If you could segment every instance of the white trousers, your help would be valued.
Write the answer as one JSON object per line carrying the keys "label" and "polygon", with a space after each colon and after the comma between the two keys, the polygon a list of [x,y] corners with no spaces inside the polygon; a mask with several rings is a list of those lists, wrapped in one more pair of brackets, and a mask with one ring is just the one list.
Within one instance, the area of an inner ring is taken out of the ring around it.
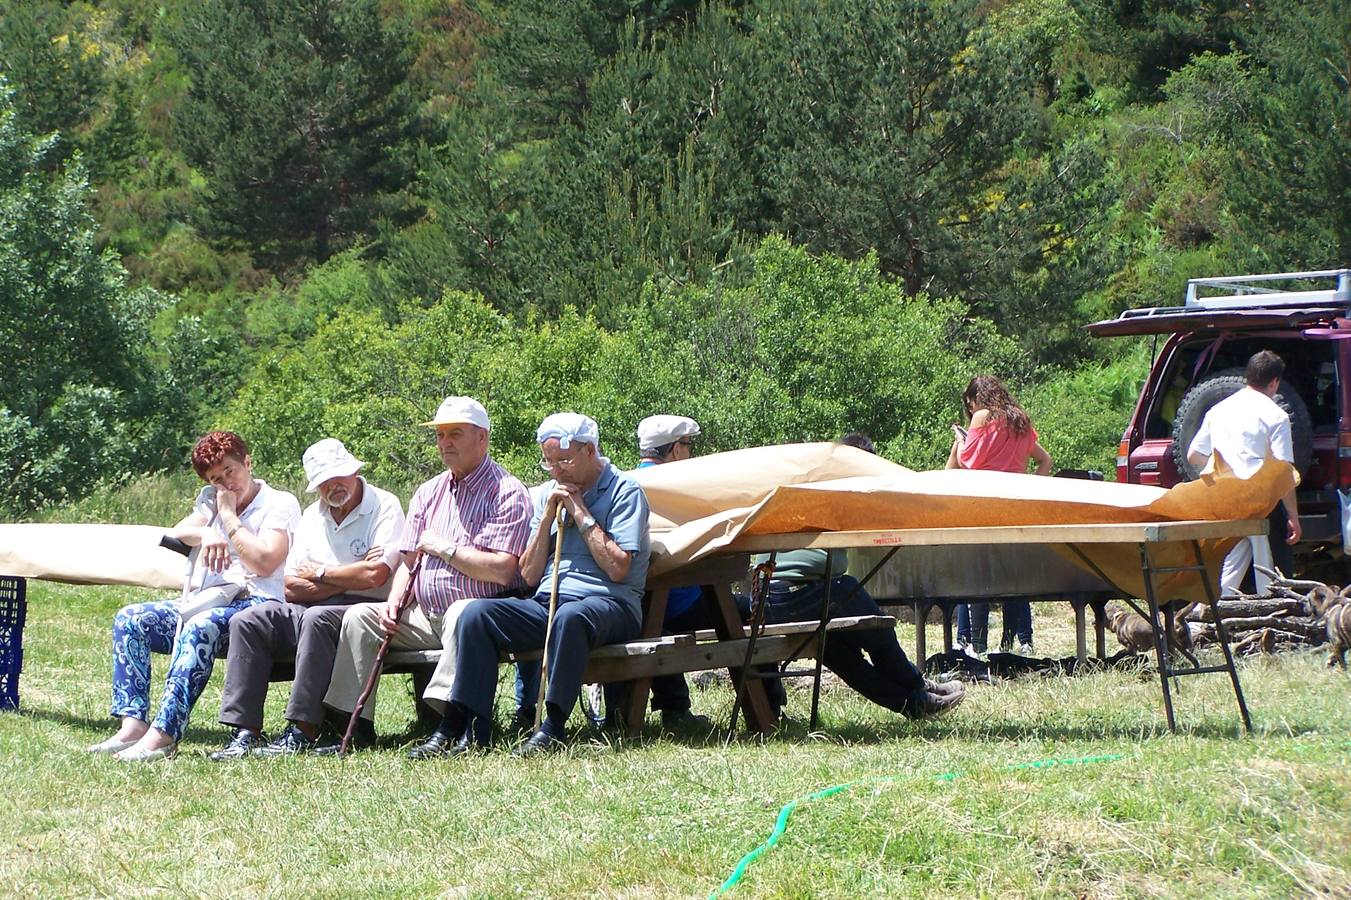
{"label": "white trousers", "polygon": [[[1225,597],[1237,596],[1242,581],[1249,568],[1254,562],[1269,569],[1273,569],[1274,563],[1267,535],[1249,537],[1239,541],[1224,559],[1221,570],[1220,587],[1220,596]],[[1270,579],[1254,569],[1255,592],[1260,596],[1268,592]]]}

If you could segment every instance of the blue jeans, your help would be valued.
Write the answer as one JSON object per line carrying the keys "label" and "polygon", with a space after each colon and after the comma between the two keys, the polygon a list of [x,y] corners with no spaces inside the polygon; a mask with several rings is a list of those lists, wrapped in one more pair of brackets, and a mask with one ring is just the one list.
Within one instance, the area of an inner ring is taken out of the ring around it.
{"label": "blue jeans", "polygon": [[[978,652],[985,652],[988,644],[989,603],[966,603],[957,605],[957,640],[969,643]],[[1002,603],[1005,630],[1012,632],[1019,643],[1032,644],[1031,604],[1027,601],[1006,600]]]}
{"label": "blue jeans", "polygon": [[150,653],[170,653],[170,659],[160,710],[152,725],[176,741],[180,740],[193,706],[209,680],[216,657],[224,656],[228,650],[229,620],[237,612],[270,601],[264,597],[242,596],[226,606],[205,610],[186,622],[174,641],[180,620],[177,603],[171,600],[132,604],[121,609],[115,616],[112,628],[112,716],[148,720],[151,669]]}

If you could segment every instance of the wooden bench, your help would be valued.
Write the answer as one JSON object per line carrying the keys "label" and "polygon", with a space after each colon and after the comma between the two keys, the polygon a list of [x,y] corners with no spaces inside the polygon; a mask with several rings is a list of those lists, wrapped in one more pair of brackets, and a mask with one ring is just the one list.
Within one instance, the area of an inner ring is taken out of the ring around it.
{"label": "wooden bench", "polygon": [[[742,637],[723,641],[712,628],[689,633],[667,635],[599,647],[591,653],[584,674],[584,683],[606,683],[720,668],[734,669],[743,665],[749,641],[749,627],[742,627]],[[814,656],[816,642],[807,638],[816,632],[819,623],[813,621],[765,625],[757,641],[750,661],[754,664],[769,664]],[[441,649],[392,651],[388,653],[382,674],[413,674],[420,716],[427,717],[430,711],[420,702],[421,693],[441,655]],[[830,633],[896,627],[896,618],[888,615],[833,618],[827,626]],[[272,670],[271,681],[292,680],[294,672],[292,663],[279,661]],[[540,660],[542,650],[502,655],[502,664]],[[629,728],[631,734],[640,731],[643,723],[641,718]]]}
{"label": "wooden bench", "polygon": [[[591,653],[583,678],[585,683],[605,683],[712,669],[738,667],[744,662],[749,637],[721,641],[712,629],[690,633],[668,635],[599,647]],[[793,622],[765,626],[757,642],[751,661],[755,664],[781,662],[788,659],[814,656],[815,644],[800,638],[816,631],[818,622]],[[441,654],[440,650],[392,651],[387,656],[386,673],[408,672],[434,667]],[[833,632],[895,627],[896,619],[888,614],[832,619],[827,630]],[[507,663],[540,660],[541,651],[533,651],[520,654],[505,654],[501,661]]]}

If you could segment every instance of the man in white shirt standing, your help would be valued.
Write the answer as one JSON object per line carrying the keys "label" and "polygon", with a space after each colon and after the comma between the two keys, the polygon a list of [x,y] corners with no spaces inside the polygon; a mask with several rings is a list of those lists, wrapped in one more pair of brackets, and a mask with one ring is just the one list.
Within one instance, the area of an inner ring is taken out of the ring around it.
{"label": "man in white shirt standing", "polygon": [[[1293,464],[1293,445],[1290,417],[1273,399],[1279,388],[1285,365],[1279,355],[1264,349],[1250,358],[1245,369],[1246,387],[1216,404],[1208,411],[1188,450],[1188,461],[1193,465],[1204,465],[1203,474],[1214,469],[1213,453],[1221,456],[1239,478],[1250,478],[1259,470],[1268,455]],[[1220,586],[1222,596],[1234,596],[1249,567],[1254,561],[1270,568],[1273,557],[1266,536],[1256,536],[1240,541],[1226,557],[1222,566]],[[1288,544],[1297,544],[1302,535],[1296,496],[1296,487],[1292,487],[1277,508],[1283,508]],[[1266,592],[1269,580],[1255,571],[1256,592],[1261,595]],[[1280,524],[1280,517],[1273,512],[1273,526]]]}
{"label": "man in white shirt standing", "polygon": [[[286,562],[284,582],[285,602],[259,605],[231,619],[229,662],[219,721],[235,729],[229,744],[209,757],[217,761],[253,754],[263,756],[290,755],[315,749],[326,715],[322,700],[329,687],[343,615],[352,604],[382,600],[388,596],[392,574],[400,565],[399,543],[405,524],[402,504],[396,496],[372,485],[357,474],[363,465],[338,440],[329,438],[311,445],[302,457],[309,490],[320,497],[303,512]],[[277,740],[265,744],[262,735],[264,705],[273,662],[295,659],[294,682],[285,715],[291,723]]]}

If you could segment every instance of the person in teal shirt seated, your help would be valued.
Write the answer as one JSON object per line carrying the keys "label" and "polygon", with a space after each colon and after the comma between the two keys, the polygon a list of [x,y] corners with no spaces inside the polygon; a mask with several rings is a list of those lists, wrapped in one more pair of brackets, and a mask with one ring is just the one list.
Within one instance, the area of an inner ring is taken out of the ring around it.
{"label": "person in teal shirt seated", "polygon": [[[939,683],[925,679],[901,647],[893,628],[832,632],[826,638],[822,664],[870,701],[914,720],[947,713],[964,699],[965,687],[958,681]],[[821,613],[822,594],[829,579],[831,593],[830,618],[836,618],[884,614],[876,602],[852,576],[846,575],[848,553],[843,550],[802,549],[777,554],[765,601],[765,623],[817,621]],[[854,433],[840,441],[872,453],[872,445],[865,435]],[[777,714],[785,697],[781,686],[772,683],[767,687]],[[745,617],[752,613],[748,596],[738,598]],[[768,561],[768,553],[753,557],[754,566]]]}

